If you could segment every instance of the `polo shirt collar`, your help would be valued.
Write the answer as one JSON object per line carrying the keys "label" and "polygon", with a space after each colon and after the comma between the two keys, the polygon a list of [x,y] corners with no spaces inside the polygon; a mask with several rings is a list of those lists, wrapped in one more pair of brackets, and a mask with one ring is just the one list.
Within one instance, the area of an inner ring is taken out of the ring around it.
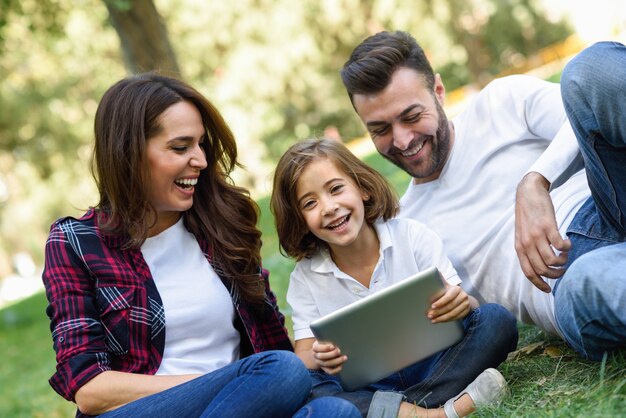
{"label": "polo shirt collar", "polygon": [[[322,274],[327,273],[335,273],[340,272],[331,257],[330,251],[325,247],[320,250],[320,252],[311,257],[311,271]],[[379,240],[380,246],[380,255],[381,259],[384,259],[384,254],[387,249],[393,246],[388,224],[382,220],[378,220],[373,224]]]}

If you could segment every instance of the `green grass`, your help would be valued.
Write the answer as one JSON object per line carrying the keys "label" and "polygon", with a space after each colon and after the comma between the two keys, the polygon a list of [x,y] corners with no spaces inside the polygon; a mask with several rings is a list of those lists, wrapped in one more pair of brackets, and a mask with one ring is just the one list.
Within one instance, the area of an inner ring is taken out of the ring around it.
{"label": "green grass", "polygon": [[[475,417],[626,417],[626,352],[610,356],[603,363],[583,361],[561,341],[545,334],[535,327],[520,325],[520,337],[519,348],[537,346],[536,350],[506,361],[499,367],[509,383],[511,394],[499,407],[479,410]],[[46,302],[43,294],[39,294],[0,311],[0,417],[70,417],[74,415],[74,406],[60,397],[49,387],[47,380],[54,371],[55,363],[45,310]],[[260,225],[264,239],[263,253],[265,266],[270,269],[272,286],[285,313],[289,314],[285,301],[286,288],[293,263],[279,254],[272,218],[268,208],[268,198],[258,200],[262,211]],[[377,155],[372,155],[365,160],[384,174],[399,192],[403,192],[409,179],[405,174]]]}
{"label": "green grass", "polygon": [[75,407],[55,393],[47,383],[55,368],[55,360],[49,328],[49,322],[45,314],[46,300],[42,292],[0,311],[0,417],[74,417]]}

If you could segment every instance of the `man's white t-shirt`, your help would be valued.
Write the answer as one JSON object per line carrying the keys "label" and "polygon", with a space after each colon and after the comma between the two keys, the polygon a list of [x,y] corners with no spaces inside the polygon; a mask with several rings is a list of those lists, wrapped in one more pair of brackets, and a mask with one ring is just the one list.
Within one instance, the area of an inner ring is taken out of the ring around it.
{"label": "man's white t-shirt", "polygon": [[182,217],[176,224],[157,235],[147,239],[140,249],[150,270],[163,303],[166,328],[165,346],[162,361],[156,374],[170,375],[196,373],[204,374],[221,368],[239,359],[240,335],[234,326],[235,312],[233,303],[228,291],[207,260],[194,236],[185,228]]}
{"label": "man's white t-shirt", "polygon": [[436,266],[449,285],[458,285],[461,281],[445,253],[441,241],[435,233],[420,222],[408,219],[393,219],[386,222],[378,221],[374,225],[380,243],[379,258],[372,275],[369,289],[339,269],[333,261],[328,251],[324,250],[312,257],[303,259],[297,263],[291,275],[287,296],[287,301],[292,309],[294,340],[314,337],[309,326],[312,321],[389,286],[418,272]]}
{"label": "man's white t-shirt", "polygon": [[[538,171],[555,185],[563,182],[558,176],[576,166],[578,151],[575,137],[567,121],[561,100],[559,85],[524,76],[512,76],[493,81],[478,95],[464,112],[454,119],[455,140],[448,160],[439,178],[432,182],[416,185],[412,181],[401,200],[401,217],[414,219],[425,223],[441,237],[445,250],[462,280],[464,288],[481,302],[494,302],[503,305],[524,322],[533,323],[550,333],[558,333],[555,322],[553,296],[537,290],[522,272],[514,247],[515,220],[514,216],[516,187],[527,171]],[[583,171],[578,171],[568,180],[551,191],[558,227],[563,236],[575,213],[590,194]],[[555,280],[548,280],[552,287]]]}

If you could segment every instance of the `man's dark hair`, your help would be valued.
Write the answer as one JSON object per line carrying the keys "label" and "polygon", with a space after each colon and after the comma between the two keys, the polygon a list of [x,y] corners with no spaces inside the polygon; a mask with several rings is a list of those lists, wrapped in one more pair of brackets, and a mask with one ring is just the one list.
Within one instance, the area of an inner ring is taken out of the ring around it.
{"label": "man's dark hair", "polygon": [[343,83],[352,102],[354,94],[370,94],[380,92],[389,84],[392,76],[398,68],[405,67],[413,69],[423,76],[426,87],[430,90],[434,90],[434,72],[423,50],[413,37],[409,33],[401,31],[389,32],[384,31],[369,37],[356,47],[340,72]]}

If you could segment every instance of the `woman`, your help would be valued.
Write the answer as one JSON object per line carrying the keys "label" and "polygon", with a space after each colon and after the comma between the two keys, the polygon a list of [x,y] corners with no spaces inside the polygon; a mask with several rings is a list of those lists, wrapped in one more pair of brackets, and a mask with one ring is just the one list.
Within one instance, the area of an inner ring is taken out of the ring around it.
{"label": "woman", "polygon": [[154,74],[143,74],[120,80],[105,93],[96,112],[93,169],[100,196],[99,203],[79,219],[68,217],[54,222],[46,247],[45,283],[54,349],[57,354],[57,370],[49,382],[58,393],[78,405],[78,416],[122,417],[135,416],[167,417],[176,416],[288,417],[294,415],[357,416],[351,405],[329,397],[301,408],[311,389],[307,371],[293,353],[276,300],[269,287],[268,273],[260,268],[260,233],[255,227],[259,210],[246,191],[231,184],[229,174],[238,163],[234,137],[215,107],[192,87],[178,80]]}

